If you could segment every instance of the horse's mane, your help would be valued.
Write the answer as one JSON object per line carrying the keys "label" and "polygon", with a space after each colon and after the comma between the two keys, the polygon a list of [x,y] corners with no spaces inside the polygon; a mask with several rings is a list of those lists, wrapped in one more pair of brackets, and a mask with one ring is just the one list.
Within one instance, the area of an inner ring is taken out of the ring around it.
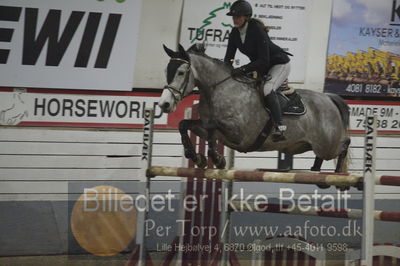
{"label": "horse's mane", "polygon": [[189,50],[188,52],[189,54],[193,54],[207,59],[212,61],[218,65],[220,67],[226,70],[227,71],[231,71],[232,67],[231,65],[227,63],[216,58],[214,58],[208,55],[203,52],[199,51]]}
{"label": "horse's mane", "polygon": [[[206,54],[205,53],[205,47],[201,44],[194,44],[189,48],[187,52],[190,54],[193,54],[207,59],[215,63],[220,69],[224,70],[230,74],[233,68],[232,65],[225,62],[216,58],[214,58]],[[250,82],[254,81],[254,79],[246,76],[244,76],[240,78],[240,80]],[[238,81],[237,77],[234,79]]]}

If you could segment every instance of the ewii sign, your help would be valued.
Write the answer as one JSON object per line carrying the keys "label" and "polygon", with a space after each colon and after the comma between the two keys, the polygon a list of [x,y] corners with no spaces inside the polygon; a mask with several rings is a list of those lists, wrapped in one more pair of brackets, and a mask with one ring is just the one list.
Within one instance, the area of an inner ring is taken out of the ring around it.
{"label": "ewii sign", "polygon": [[[67,23],[62,32],[60,32],[60,26],[62,11],[53,9],[48,11],[44,22],[40,29],[37,27],[39,8],[25,8],[24,31],[24,37],[22,55],[22,65],[36,65],[39,57],[47,43],[47,54],[45,51],[45,66],[59,66],[62,59],[86,13],[81,11],[72,11],[68,18]],[[80,40],[79,48],[76,55],[74,67],[87,67],[98,32],[99,25],[103,14],[95,12],[89,12],[84,27],[83,35],[79,36]],[[121,19],[122,14],[109,14],[106,24],[105,31],[102,33],[100,46],[98,50],[94,66],[96,68],[106,68],[109,60]],[[0,21],[15,21],[19,22],[22,9],[21,7],[4,6],[0,6]],[[12,42],[12,36],[15,29],[5,28],[0,28],[0,36],[3,36],[3,42]],[[0,64],[6,64],[10,53],[10,49],[0,49]]]}
{"label": "ewii sign", "polygon": [[88,89],[121,90],[131,90],[133,83],[133,75],[139,22],[140,6],[141,0],[134,0],[121,2],[111,1],[86,1],[70,0],[66,1],[58,0],[26,0],[18,1],[4,0],[0,6],[0,73],[4,74],[0,81],[0,86]]}

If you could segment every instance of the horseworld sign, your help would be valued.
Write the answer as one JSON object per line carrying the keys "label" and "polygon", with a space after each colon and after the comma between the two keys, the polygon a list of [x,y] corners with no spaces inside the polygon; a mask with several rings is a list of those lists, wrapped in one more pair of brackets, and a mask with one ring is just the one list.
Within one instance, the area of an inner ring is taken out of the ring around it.
{"label": "horseworld sign", "polygon": [[155,109],[155,128],[165,128],[176,129],[180,120],[183,119],[183,115],[185,108],[193,105],[194,101],[198,99],[198,95],[193,95],[182,101],[175,112],[168,115],[163,113],[157,104],[161,93],[153,92],[110,92],[66,90],[22,89],[0,88],[0,125],[17,126],[35,126],[52,127],[56,126],[67,127],[123,128],[139,128],[143,127],[143,120],[146,108],[151,108]]}
{"label": "horseworld sign", "polygon": [[22,0],[18,1],[4,0],[0,2],[0,86],[54,88],[109,90],[115,90],[130,91],[133,86],[133,77],[140,18],[141,0],[117,1],[81,0]]}

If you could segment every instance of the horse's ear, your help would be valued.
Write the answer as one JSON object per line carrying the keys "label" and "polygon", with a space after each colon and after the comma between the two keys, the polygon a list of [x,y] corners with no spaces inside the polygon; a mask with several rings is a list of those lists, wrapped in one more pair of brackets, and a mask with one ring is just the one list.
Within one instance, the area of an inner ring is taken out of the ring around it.
{"label": "horse's ear", "polygon": [[194,44],[188,49],[188,52],[196,52],[197,50],[197,46],[198,45]]}
{"label": "horse's ear", "polygon": [[205,47],[206,43],[204,42],[202,43],[196,43],[191,46],[188,50],[190,52],[206,53],[205,52],[206,48]]}
{"label": "horse's ear", "polygon": [[189,55],[188,54],[181,44],[178,45],[180,56],[184,59],[185,59],[189,61],[190,59]]}
{"label": "horse's ear", "polygon": [[205,53],[207,44],[205,40],[203,43],[199,43],[198,46],[199,51],[203,53]]}
{"label": "horse's ear", "polygon": [[171,58],[175,57],[176,52],[175,54],[175,52],[168,48],[163,44],[163,47],[165,51]]}

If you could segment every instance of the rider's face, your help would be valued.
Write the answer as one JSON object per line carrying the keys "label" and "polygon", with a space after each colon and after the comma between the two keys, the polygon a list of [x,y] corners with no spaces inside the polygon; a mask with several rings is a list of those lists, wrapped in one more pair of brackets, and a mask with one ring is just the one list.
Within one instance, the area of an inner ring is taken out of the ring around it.
{"label": "rider's face", "polygon": [[247,17],[245,16],[233,16],[233,22],[235,27],[238,28],[242,28],[245,24]]}

